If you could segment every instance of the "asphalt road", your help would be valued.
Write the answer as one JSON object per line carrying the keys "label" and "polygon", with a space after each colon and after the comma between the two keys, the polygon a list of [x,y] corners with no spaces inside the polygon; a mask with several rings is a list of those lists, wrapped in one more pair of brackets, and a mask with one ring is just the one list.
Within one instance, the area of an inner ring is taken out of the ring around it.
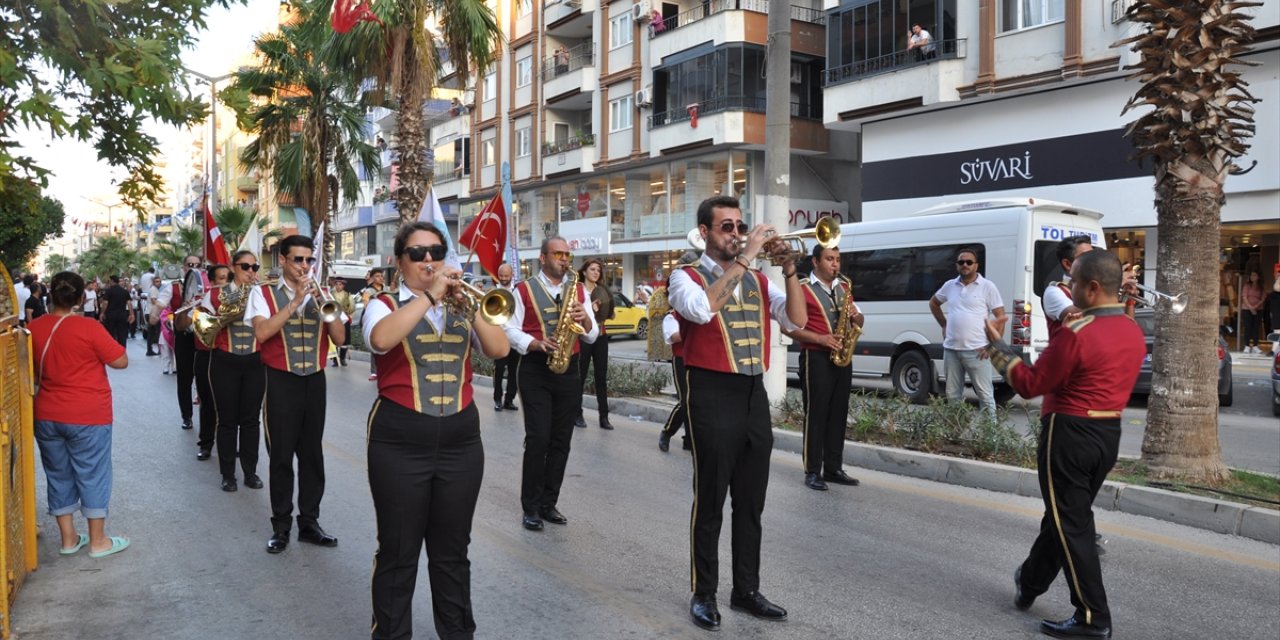
{"label": "asphalt road", "polygon": [[[113,558],[59,557],[53,520],[44,514],[43,473],[39,471],[40,566],[18,593],[12,622],[15,638],[340,639],[367,637],[370,619],[368,581],[376,534],[365,472],[364,423],[375,393],[363,363],[327,373],[330,393],[325,447],[328,482],[320,521],[342,543],[334,550],[293,543],[283,555],[265,554],[269,511],[266,491],[220,492],[216,461],[195,461],[195,433],[179,430],[173,384],[135,342],[130,369],[111,373],[116,410],[114,495],[108,530],[132,537],[134,546]],[[726,638],[1032,638],[1040,617],[1065,617],[1071,609],[1061,580],[1025,614],[1013,608],[1011,574],[1035,535],[1041,513],[1040,501],[855,469],[863,485],[817,493],[803,487],[798,456],[774,452],[764,522],[762,592],[791,610],[784,623],[759,622],[723,607]],[[535,534],[520,528],[518,494],[522,433],[521,415],[481,406],[487,465],[471,545],[475,615],[482,638],[707,638],[688,619],[688,517],[691,500],[689,459],[683,452],[659,453],[655,447],[656,425],[615,417],[616,431],[599,430],[588,412],[589,429],[576,430],[560,507],[571,523]],[[1104,567],[1118,638],[1277,638],[1280,631],[1280,548],[1112,511],[1098,513],[1100,529],[1109,540]],[[414,611],[418,637],[433,637],[426,572],[421,571]],[[728,530],[722,540],[721,604],[728,600]]]}

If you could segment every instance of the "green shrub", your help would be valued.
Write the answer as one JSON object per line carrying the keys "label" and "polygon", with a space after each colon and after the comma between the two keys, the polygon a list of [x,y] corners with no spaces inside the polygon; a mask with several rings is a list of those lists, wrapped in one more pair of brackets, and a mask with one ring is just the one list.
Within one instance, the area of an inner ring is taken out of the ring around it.
{"label": "green shrub", "polygon": [[[645,364],[608,362],[608,383],[607,396],[612,397],[641,396],[655,396],[672,383],[669,367],[657,367]],[[594,366],[583,383],[587,393],[595,394],[594,380],[595,372]]]}

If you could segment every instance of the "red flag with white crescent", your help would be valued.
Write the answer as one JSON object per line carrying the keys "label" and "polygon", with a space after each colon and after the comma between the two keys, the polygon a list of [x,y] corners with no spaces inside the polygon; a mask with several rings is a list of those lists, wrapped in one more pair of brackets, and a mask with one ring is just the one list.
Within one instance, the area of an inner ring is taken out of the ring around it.
{"label": "red flag with white crescent", "polygon": [[335,0],[331,15],[331,25],[334,31],[341,34],[347,33],[357,24],[362,21],[371,21],[385,27],[385,25],[370,9],[371,0]]}
{"label": "red flag with white crescent", "polygon": [[501,192],[500,191],[468,225],[459,237],[459,243],[471,249],[477,257],[481,265],[492,277],[496,278],[498,269],[502,262],[507,238],[507,227],[506,214]]}
{"label": "red flag with white crescent", "polygon": [[230,265],[231,258],[219,228],[209,208],[207,198],[203,203],[205,226],[205,258],[206,264],[219,264]]}

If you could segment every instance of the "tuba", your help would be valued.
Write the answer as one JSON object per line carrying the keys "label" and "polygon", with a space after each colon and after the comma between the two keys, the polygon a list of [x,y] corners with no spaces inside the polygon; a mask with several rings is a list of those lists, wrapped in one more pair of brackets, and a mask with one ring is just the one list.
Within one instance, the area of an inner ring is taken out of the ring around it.
{"label": "tuba", "polygon": [[569,268],[562,290],[562,301],[554,334],[551,340],[556,343],[557,348],[548,358],[548,367],[553,373],[563,374],[567,371],[572,353],[572,345],[579,335],[585,333],[585,329],[570,317],[570,312],[577,299],[577,289],[578,277],[575,269]]}
{"label": "tuba", "polygon": [[836,323],[833,329],[834,336],[841,341],[841,349],[830,351],[830,356],[832,363],[839,367],[844,367],[850,364],[857,341],[862,332],[861,328],[853,322],[853,308],[852,285],[851,280],[845,276],[841,275],[838,280],[844,283],[846,291],[842,301]]}

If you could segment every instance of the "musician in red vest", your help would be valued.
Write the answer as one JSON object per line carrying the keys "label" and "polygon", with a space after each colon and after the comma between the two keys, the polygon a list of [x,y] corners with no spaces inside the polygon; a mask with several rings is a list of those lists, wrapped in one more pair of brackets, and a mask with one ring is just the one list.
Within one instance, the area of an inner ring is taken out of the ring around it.
{"label": "musician in red vest", "polygon": [[[247,489],[261,489],[265,485],[256,473],[259,454],[260,416],[265,385],[265,375],[254,330],[240,322],[230,322],[218,332],[210,357],[209,378],[216,410],[216,441],[223,491],[233,492],[238,489],[235,468],[238,457]],[[232,257],[233,279],[229,287],[212,290],[206,294],[204,306],[208,312],[222,316],[224,323],[232,319],[225,316],[237,308],[244,310],[249,296],[258,279],[259,263],[252,252],[241,250]]]}
{"label": "musician in red vest", "polygon": [[345,312],[327,323],[322,320],[319,307],[320,288],[310,273],[316,262],[312,238],[292,234],[279,243],[282,276],[278,285],[261,285],[251,291],[244,319],[245,324],[253,327],[266,373],[267,389],[264,399],[264,424],[269,460],[269,475],[273,533],[266,546],[269,553],[280,553],[287,548],[293,519],[294,461],[297,457],[298,511],[299,541],[326,547],[337,546],[338,539],[322,530],[318,521],[325,480],[322,445],[326,405],[325,370],[329,340],[340,342],[344,334]]}
{"label": "musician in red vest", "polygon": [[[177,383],[177,396],[182,422],[181,428],[185,430],[193,429],[193,404],[191,391],[195,373],[195,339],[190,327],[190,313],[172,316],[174,339],[174,358],[176,363]],[[189,255],[184,260],[181,280],[173,283],[168,287],[160,287],[160,294],[153,305],[153,319],[158,322],[160,313],[167,307],[171,313],[196,300],[198,295],[202,295],[202,285],[198,272],[203,262],[199,256]]]}
{"label": "musician in red vest", "polygon": [[[572,296],[569,306],[570,318],[585,331],[578,337],[589,343],[596,339],[599,329],[587,309],[588,299],[584,286],[580,282],[570,291],[565,291],[565,278],[572,261],[572,254],[564,238],[553,236],[542,241],[539,259],[542,268],[534,278],[519,282],[515,288],[516,303],[513,315],[504,328],[511,347],[523,355],[517,376],[525,427],[521,498],[523,528],[541,532],[544,521],[564,525],[568,519],[556,508],[566,468],[575,419],[581,411],[582,386],[578,368],[579,346],[577,337],[564,344],[557,344],[555,337],[565,305],[562,296]],[[557,374],[548,367],[550,355],[565,348],[572,352],[566,372]]]}
{"label": "musician in red vest", "polygon": [[471,356],[474,349],[495,360],[506,356],[508,343],[502,327],[476,321],[476,309],[451,308],[445,302],[456,293],[461,271],[443,263],[448,249],[442,232],[430,223],[416,222],[401,227],[393,242],[396,265],[403,280],[398,289],[376,295],[363,312],[364,340],[379,363],[378,396],[368,417],[368,477],[376,514],[378,542],[371,585],[373,605],[372,638],[406,638],[412,635],[412,603],[421,551],[425,542],[436,634],[442,638],[471,637],[476,628],[471,606],[468,546],[485,463],[478,413],[473,399]]}
{"label": "musician in red vest", "polygon": [[807,318],[805,326],[787,334],[800,343],[799,372],[804,410],[803,450],[804,482],[809,488],[820,491],[828,490],[827,482],[856,487],[860,482],[843,471],[843,452],[852,376],[851,364],[837,366],[831,359],[831,354],[844,346],[835,334],[842,305],[851,304],[850,322],[861,328],[865,319],[851,298],[852,293],[840,277],[841,257],[838,247],[826,248],[815,244],[811,258],[813,267],[810,277],[801,281],[806,302]]}
{"label": "musician in red vest", "polygon": [[[199,411],[198,447],[196,459],[205,462],[211,458],[216,436],[217,416],[210,379],[211,354],[212,348],[194,339],[195,356],[194,361],[194,368]],[[206,272],[211,289],[225,285],[230,279],[230,267],[222,264],[214,264],[207,267]],[[202,297],[202,301],[208,297],[207,291]]]}
{"label": "musician in red vest", "polygon": [[783,262],[785,294],[751,266],[775,230],[768,224],[748,230],[736,198],[718,195],[700,203],[697,214],[698,227],[707,246],[699,262],[671,274],[668,294],[670,305],[680,316],[688,399],[688,431],[692,441],[695,495],[692,512],[692,583],[691,616],[698,627],[719,630],[720,618],[716,597],[718,582],[718,548],[725,495],[732,490],[733,580],[730,606],[767,620],[784,620],[788,612],[759,593],[761,518],[768,481],[772,440],[770,405],[763,383],[763,374],[770,364],[769,323],[774,318],[789,332],[806,322],[805,300],[792,256],[783,242],[769,242],[767,253]]}
{"label": "musician in red vest", "polygon": [[[1055,253],[1064,274],[1062,280],[1048,283],[1043,292],[1041,301],[1048,328],[1048,334],[1051,340],[1066,323],[1081,318],[1081,311],[1073,302],[1070,274],[1073,262],[1083,254],[1093,250],[1091,238],[1085,234],[1066,237],[1056,246]],[[1126,315],[1134,316],[1137,291],[1134,285],[1133,272],[1129,265],[1124,265],[1125,277],[1125,291],[1132,295],[1125,302]]]}

